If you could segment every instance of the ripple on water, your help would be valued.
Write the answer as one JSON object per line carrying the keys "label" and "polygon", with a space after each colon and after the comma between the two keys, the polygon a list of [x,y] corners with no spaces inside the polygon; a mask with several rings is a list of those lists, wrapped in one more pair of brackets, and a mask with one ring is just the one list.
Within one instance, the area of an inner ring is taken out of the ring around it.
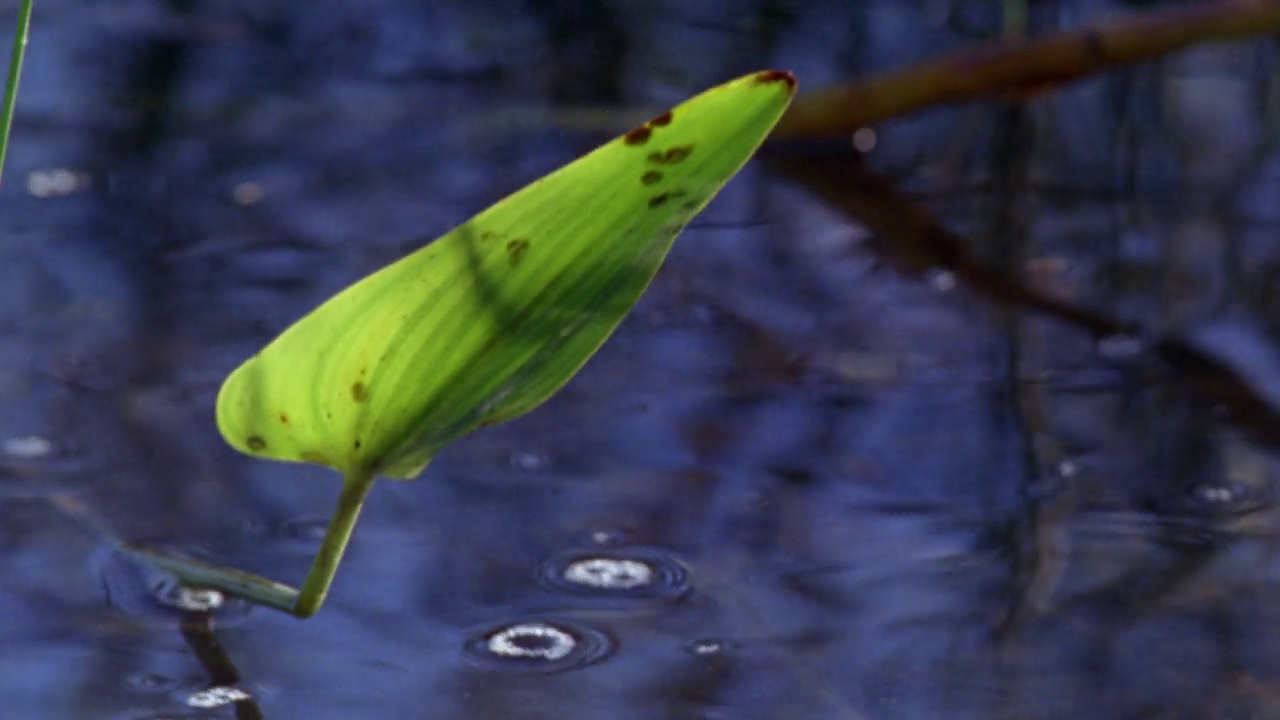
{"label": "ripple on water", "polygon": [[329,516],[319,515],[305,515],[284,520],[280,525],[277,532],[280,538],[287,541],[312,546],[318,546],[322,541],[326,533],[330,520]]}
{"label": "ripple on water", "polygon": [[172,577],[125,551],[112,547],[103,547],[95,556],[94,565],[102,580],[108,604],[128,615],[153,620],[171,622],[193,612],[210,612],[215,614],[220,626],[225,627],[240,624],[250,613],[252,606],[248,601],[226,595],[219,591],[188,587],[180,584]]}
{"label": "ripple on water", "polygon": [[473,665],[484,670],[511,672],[554,673],[577,669],[599,661],[612,654],[616,644],[609,636],[595,629],[561,620],[539,620],[510,622],[488,627],[472,634],[464,646],[466,659]]}
{"label": "ripple on water", "polygon": [[691,587],[686,567],[669,553],[657,548],[632,547],[628,548],[597,548],[578,550],[558,554],[543,562],[538,569],[539,582],[555,591],[582,596],[647,599],[675,599],[684,595]]}
{"label": "ripple on water", "polygon": [[148,672],[139,672],[128,675],[125,680],[125,687],[132,692],[142,694],[163,694],[172,692],[182,685],[182,681],[176,678],[158,673]]}

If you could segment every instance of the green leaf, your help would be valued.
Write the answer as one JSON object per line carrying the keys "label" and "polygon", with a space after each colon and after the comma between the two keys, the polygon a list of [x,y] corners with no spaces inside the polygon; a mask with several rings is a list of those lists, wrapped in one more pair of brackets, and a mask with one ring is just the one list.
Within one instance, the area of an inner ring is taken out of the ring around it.
{"label": "green leaf", "polygon": [[429,245],[350,286],[298,321],[228,377],[217,400],[217,421],[224,438],[238,450],[261,458],[326,464],[348,475],[383,475],[402,479],[415,477],[444,445],[477,428],[508,420],[532,409],[566,383],[599,347],[637,301],[666,256],[677,234],[748,160],[779,119],[796,89],[790,74],[768,70],[734,80],[695,97],[511,195]]}

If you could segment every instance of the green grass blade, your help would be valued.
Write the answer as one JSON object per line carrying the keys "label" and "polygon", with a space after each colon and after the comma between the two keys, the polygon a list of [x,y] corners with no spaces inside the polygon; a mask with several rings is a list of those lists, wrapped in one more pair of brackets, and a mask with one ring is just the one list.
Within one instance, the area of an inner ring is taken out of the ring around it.
{"label": "green grass blade", "polygon": [[238,450],[263,458],[324,464],[350,475],[416,476],[441,447],[475,428],[511,419],[540,404],[575,374],[630,310],[664,260],[676,236],[755,152],[782,114],[796,90],[790,74],[771,71],[746,76],[707,91],[507,197],[428,246],[354,284],[293,325],[227,379],[218,397],[217,418],[222,435]]}
{"label": "green grass blade", "polygon": [[5,164],[16,105],[16,100],[23,62],[27,45],[33,0],[22,0],[19,6],[4,96],[3,106],[0,110],[0,177],[2,175]]}

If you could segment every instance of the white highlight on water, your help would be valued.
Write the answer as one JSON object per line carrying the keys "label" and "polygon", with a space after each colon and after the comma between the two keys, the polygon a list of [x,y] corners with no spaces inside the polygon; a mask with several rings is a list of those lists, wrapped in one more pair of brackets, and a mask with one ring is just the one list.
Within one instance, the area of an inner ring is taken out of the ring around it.
{"label": "white highlight on water", "polygon": [[8,438],[3,441],[3,452],[11,457],[27,460],[39,459],[50,455],[53,450],[53,444],[47,439],[33,435],[20,437]]}
{"label": "white highlight on water", "polygon": [[629,589],[647,585],[652,582],[653,570],[647,563],[636,560],[601,557],[594,557],[575,561],[565,568],[562,578],[571,583],[605,589]]}
{"label": "white highlight on water", "polygon": [[566,657],[575,647],[577,642],[573,636],[564,631],[549,625],[540,623],[522,623],[505,629],[491,636],[486,646],[490,652],[501,657],[522,658],[539,658],[554,661]]}
{"label": "white highlight on water", "polygon": [[195,612],[211,612],[218,609],[224,604],[226,597],[222,592],[210,589],[191,588],[184,586],[179,586],[170,593],[163,594],[161,598],[164,603],[180,609]]}
{"label": "white highlight on water", "polygon": [[219,707],[235,702],[251,699],[250,695],[241,689],[230,687],[214,687],[192,694],[186,701],[188,706],[205,709]]}

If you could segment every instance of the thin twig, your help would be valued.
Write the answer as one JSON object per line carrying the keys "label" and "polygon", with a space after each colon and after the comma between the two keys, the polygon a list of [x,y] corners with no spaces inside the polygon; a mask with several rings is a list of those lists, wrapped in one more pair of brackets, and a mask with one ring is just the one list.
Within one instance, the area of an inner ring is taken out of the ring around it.
{"label": "thin twig", "polygon": [[801,95],[793,103],[773,133],[776,138],[827,138],[847,135],[869,124],[930,107],[1004,95],[1029,95],[1115,67],[1155,58],[1198,43],[1280,34],[1280,0],[1230,0],[1224,2],[1143,13],[1037,39],[1006,41],[970,49],[853,83]]}

